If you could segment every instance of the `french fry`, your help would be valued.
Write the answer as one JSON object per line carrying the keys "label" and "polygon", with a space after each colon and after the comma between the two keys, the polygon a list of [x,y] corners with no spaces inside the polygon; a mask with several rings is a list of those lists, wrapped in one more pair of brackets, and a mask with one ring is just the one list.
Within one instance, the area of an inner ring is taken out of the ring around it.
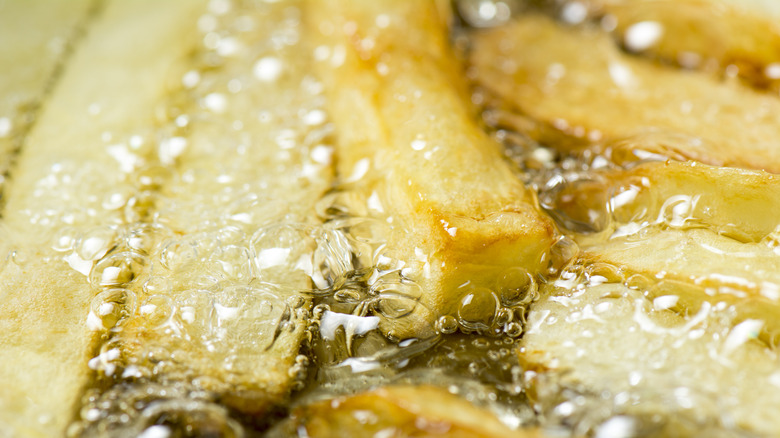
{"label": "french fry", "polygon": [[[0,429],[25,436],[61,436],[78,409],[78,400],[91,372],[86,364],[93,354],[97,335],[86,322],[94,292],[86,277],[96,258],[116,244],[107,227],[124,223],[123,209],[104,203],[108,196],[125,191],[130,177],[109,151],[105,132],[120,141],[155,123],[154,107],[166,96],[165,76],[175,68],[195,42],[183,16],[192,19],[203,3],[186,1],[172,1],[161,4],[151,1],[116,2],[110,4],[71,59],[23,148],[8,191],[2,224],[15,250],[0,277],[0,328]],[[75,249],[64,257],[49,248],[75,237],[83,232],[81,252]],[[152,6],[155,14],[147,13]]]}
{"label": "french fry", "polygon": [[[259,424],[270,409],[284,401],[303,370],[298,354],[309,327],[311,300],[299,292],[313,289],[311,267],[299,267],[300,257],[314,249],[306,227],[317,225],[312,207],[332,183],[326,112],[322,111],[317,82],[308,75],[310,50],[305,40],[291,47],[269,48],[264,43],[280,32],[297,30],[285,20],[290,3],[236,11],[263,25],[236,37],[237,52],[227,55],[219,68],[193,69],[203,77],[179,108],[189,120],[181,154],[173,157],[176,177],[160,188],[154,218],[172,232],[172,238],[155,251],[153,272],[143,291],[138,293],[140,307],[116,338],[126,374],[115,387],[125,398],[142,392],[149,382],[170,386],[185,385],[193,390],[209,392],[211,399],[255,418]],[[224,87],[233,80],[242,82],[241,93],[232,93]]]}
{"label": "french fry", "polygon": [[734,307],[737,313],[736,323],[749,319],[763,320],[762,339],[773,346],[780,329],[775,322],[780,311],[780,257],[777,252],[778,238],[777,218],[780,214],[780,207],[776,201],[780,192],[780,183],[775,175],[762,172],[669,161],[644,163],[627,170],[611,170],[594,173],[594,179],[601,182],[590,184],[585,191],[579,186],[558,196],[567,202],[559,208],[567,217],[606,216],[603,229],[595,233],[577,235],[575,239],[583,251],[580,257],[586,263],[606,263],[626,271],[627,275],[640,274],[657,284],[648,291],[650,296],[674,294],[679,296],[679,308],[683,313],[694,312],[706,302],[714,305],[722,302]]}
{"label": "french fry", "polygon": [[659,224],[677,228],[706,228],[742,243],[756,243],[765,241],[777,232],[777,218],[780,213],[776,200],[780,195],[780,180],[775,174],[743,169],[710,166],[693,162],[685,163],[670,160],[639,163],[626,162],[628,167],[598,170],[589,173],[589,178],[570,185],[555,196],[555,204],[551,206],[567,216],[582,217],[589,215],[602,224],[594,224],[590,227],[599,233],[578,236],[578,241],[587,244],[604,240],[604,234],[614,238],[616,233],[623,235],[632,233],[631,227]]}
{"label": "french fry", "polygon": [[440,315],[458,315],[459,309],[470,318],[490,327],[497,308],[496,278],[513,267],[522,266],[535,277],[546,268],[543,258],[557,235],[551,223],[539,213],[534,198],[505,163],[500,150],[474,123],[466,89],[457,74],[459,68],[448,48],[446,25],[432,4],[384,1],[374,2],[337,0],[313,2],[308,26],[327,43],[317,70],[323,80],[336,132],[337,173],[344,189],[376,201],[368,209],[371,216],[391,224],[384,256],[402,263],[401,275],[420,286],[419,303],[404,317],[386,317],[381,329],[399,338],[427,336]]}
{"label": "french fry", "polygon": [[[775,355],[761,342],[756,341],[756,322],[747,320],[735,327],[721,321],[726,312],[713,306],[699,309],[684,317],[672,309],[674,295],[646,297],[643,288],[631,288],[608,281],[604,284],[587,284],[573,294],[567,289],[549,288],[530,311],[527,329],[518,352],[526,373],[528,394],[537,408],[553,416],[561,414],[569,425],[582,433],[609,430],[631,431],[639,435],[682,436],[718,435],[726,431],[737,434],[775,435],[779,426],[776,416],[768,415],[780,405],[775,385],[777,368]],[[670,289],[669,294],[678,294],[679,289]]]}
{"label": "french fry", "polygon": [[626,0],[592,0],[587,3],[595,16],[607,16],[616,23],[614,31],[623,47],[632,52],[659,59],[690,69],[697,69],[734,74],[733,68],[739,69],[735,73],[749,85],[778,91],[778,75],[775,71],[780,64],[780,28],[776,23],[780,11],[772,1],[723,1],[701,0],[670,1]]}
{"label": "french fry", "polygon": [[780,101],[775,97],[759,93],[738,84],[722,83],[704,73],[686,72],[653,64],[622,53],[606,33],[597,29],[565,28],[539,15],[527,15],[504,27],[475,33],[470,59],[476,73],[476,83],[491,95],[498,97],[498,101],[487,105],[526,117],[521,122],[513,121],[511,116],[497,122],[510,128],[517,127],[542,143],[566,150],[592,147],[602,152],[606,145],[620,141],[677,159],[690,159],[713,165],[751,168],[777,173],[780,169],[779,139],[780,135]]}
{"label": "french fry", "polygon": [[470,403],[437,387],[422,385],[418,386],[389,386],[351,396],[317,402],[296,408],[280,433],[277,429],[279,436],[301,435],[301,430],[305,431],[306,436],[329,437],[356,436],[373,436],[377,433],[384,433],[390,436],[432,436],[445,435],[455,437],[504,437],[531,438],[544,436],[536,429],[523,429],[513,430],[502,423],[488,411],[476,407]]}

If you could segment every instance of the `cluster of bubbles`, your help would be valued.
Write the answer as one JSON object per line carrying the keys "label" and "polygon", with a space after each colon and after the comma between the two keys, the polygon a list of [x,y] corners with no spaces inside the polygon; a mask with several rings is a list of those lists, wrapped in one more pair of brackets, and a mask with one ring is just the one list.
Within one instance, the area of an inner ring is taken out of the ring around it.
{"label": "cluster of bubbles", "polygon": [[442,315],[436,322],[436,328],[439,333],[446,334],[451,334],[457,331],[464,333],[477,333],[496,336],[505,335],[511,338],[519,337],[523,332],[528,306],[539,298],[538,281],[527,270],[521,267],[514,267],[506,270],[503,274],[499,275],[493,288],[478,287],[467,284],[461,287],[457,294],[462,297],[455,315]]}
{"label": "cluster of bubbles", "polygon": [[[424,291],[409,273],[410,261],[399,259],[386,242],[399,221],[389,221],[381,216],[372,216],[370,196],[348,188],[335,190],[320,201],[317,210],[325,228],[340,232],[349,249],[341,254],[352,254],[352,263],[327,263],[322,266],[336,266],[345,270],[334,277],[330,288],[313,292],[321,297],[335,310],[360,316],[375,314],[390,320],[398,320],[411,315],[415,308],[424,305],[419,301]],[[539,286],[547,274],[555,275],[569,262],[578,249],[570,238],[561,237],[543,257],[543,265],[548,266],[548,271],[539,276],[520,266],[509,267],[496,274],[493,284],[479,286],[467,282],[448,292],[450,296],[461,297],[455,313],[437,316],[432,328],[437,334],[468,333],[516,338],[522,334],[528,306],[539,297]],[[438,309],[425,309],[437,315]],[[333,243],[342,239],[330,238]]]}

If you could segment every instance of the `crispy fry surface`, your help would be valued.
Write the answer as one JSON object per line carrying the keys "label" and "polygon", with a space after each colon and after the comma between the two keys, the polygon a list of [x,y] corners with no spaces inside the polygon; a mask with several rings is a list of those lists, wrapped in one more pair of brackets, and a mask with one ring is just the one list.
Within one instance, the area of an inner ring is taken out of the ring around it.
{"label": "crispy fry surface", "polygon": [[[480,307],[473,310],[475,320],[491,325],[496,309],[496,299],[485,295],[484,288],[495,288],[495,279],[507,270],[520,265],[533,275],[543,270],[543,256],[553,242],[555,233],[551,223],[536,210],[534,199],[505,163],[498,148],[474,123],[471,108],[465,103],[466,89],[455,75],[459,68],[447,46],[445,24],[431,5],[391,2],[336,1],[317,3],[313,29],[335,29],[332,34],[321,33],[334,55],[318,64],[329,100],[329,106],[337,133],[338,172],[347,189],[379,200],[374,216],[390,223],[392,230],[387,241],[388,256],[404,263],[403,275],[421,286],[422,293],[411,317],[392,322],[385,328],[401,338],[422,334],[421,330],[431,326],[439,316],[456,314],[462,300],[471,295]],[[376,25],[381,16],[389,20],[386,27]]]}

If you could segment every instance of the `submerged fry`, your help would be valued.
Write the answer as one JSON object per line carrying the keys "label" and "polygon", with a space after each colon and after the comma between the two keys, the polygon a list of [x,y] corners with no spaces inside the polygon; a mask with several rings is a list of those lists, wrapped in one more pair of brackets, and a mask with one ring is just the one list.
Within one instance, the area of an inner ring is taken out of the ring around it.
{"label": "submerged fry", "polygon": [[361,205],[353,205],[350,214],[363,214],[387,224],[386,245],[364,263],[377,268],[374,290],[401,297],[386,302],[418,302],[393,312],[380,306],[385,331],[401,338],[428,334],[439,316],[450,315],[472,324],[471,328],[492,329],[502,290],[522,288],[521,284],[498,285],[506,271],[525,269],[526,275],[514,278],[524,284],[547,268],[544,256],[556,237],[551,223],[537,211],[533,195],[527,190],[504,161],[499,148],[480,129],[468,104],[468,92],[458,76],[459,68],[448,48],[446,25],[432,5],[392,1],[370,2],[334,0],[314,3],[309,25],[326,43],[317,70],[324,83],[337,136],[337,168],[343,190],[367,201]]}
{"label": "submerged fry", "polygon": [[[227,409],[247,416],[259,427],[273,418],[268,412],[285,401],[294,384],[304,376],[308,359],[298,354],[309,327],[311,300],[300,292],[310,290],[317,267],[310,254],[317,242],[313,205],[331,185],[329,131],[317,81],[307,74],[310,49],[303,40],[273,48],[264,43],[276,35],[298,31],[297,21],[290,18],[301,12],[297,3],[280,5],[237,5],[219,18],[216,29],[227,34],[237,16],[258,23],[251,31],[229,33],[232,51],[216,67],[208,63],[223,48],[197,47],[187,70],[181,77],[184,89],[170,97],[169,110],[177,112],[175,135],[159,145],[158,157],[164,168],[147,224],[154,236],[148,248],[150,267],[134,288],[136,302],[123,322],[104,345],[100,358],[110,364],[100,369],[112,386],[92,404],[109,413],[98,421],[86,417],[91,435],[99,435],[102,429],[134,436],[172,415],[180,415],[198,433],[207,434],[216,427],[225,435],[242,431]],[[113,423],[110,414],[120,409],[130,417],[125,423]],[[126,399],[138,400],[130,412],[121,407]],[[215,415],[214,426],[197,418]],[[238,82],[241,93],[229,91]],[[159,412],[161,402],[170,406]]]}
{"label": "submerged fry", "polygon": [[280,435],[288,436],[311,437],[375,436],[379,434],[396,437],[420,437],[443,436],[464,438],[497,437],[533,438],[543,436],[537,429],[513,430],[503,424],[490,412],[479,408],[443,389],[424,385],[415,387],[405,386],[390,386],[352,396],[318,402],[295,409]]}
{"label": "submerged fry", "polygon": [[774,436],[780,429],[780,424],[773,414],[780,406],[777,385],[777,353],[755,340],[758,323],[752,319],[732,326],[728,307],[704,306],[683,317],[672,308],[679,289],[670,288],[666,294],[648,299],[642,286],[627,287],[606,270],[593,265],[584,269],[591,279],[590,283],[581,278],[575,281],[576,291],[550,288],[532,310],[519,353],[525,368],[529,396],[541,411],[563,414],[577,431],[613,436],[608,431],[644,436]]}
{"label": "submerged fry", "polygon": [[754,433],[774,436],[780,428],[775,418],[763,413],[773,411],[780,403],[775,390],[780,307],[780,255],[777,242],[780,184],[776,175],[757,171],[669,161],[663,162],[626,162],[624,168],[610,167],[587,172],[546,197],[552,211],[582,249],[576,262],[557,282],[546,287],[543,298],[532,307],[520,354],[521,361],[532,373],[529,382],[530,395],[542,410],[555,410],[565,392],[583,395],[582,403],[566,416],[582,431],[621,426],[637,435],[684,436]]}
{"label": "submerged fry", "polygon": [[476,83],[499,100],[487,104],[508,111],[509,115],[496,123],[520,130],[541,142],[562,149],[590,147],[602,150],[611,143],[624,140],[673,158],[697,160],[709,164],[760,169],[775,173],[780,171],[780,100],[773,96],[761,94],[738,84],[722,83],[704,73],[686,72],[653,64],[622,53],[606,33],[597,29],[566,28],[542,16],[527,15],[504,27],[475,33],[470,59],[476,73]]}

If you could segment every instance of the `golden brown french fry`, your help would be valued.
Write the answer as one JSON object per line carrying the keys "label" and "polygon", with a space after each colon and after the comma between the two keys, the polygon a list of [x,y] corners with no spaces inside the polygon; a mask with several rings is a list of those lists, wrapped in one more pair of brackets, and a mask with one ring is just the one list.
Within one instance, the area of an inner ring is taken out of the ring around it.
{"label": "golden brown french fry", "polygon": [[[118,242],[111,227],[125,222],[122,206],[133,193],[127,190],[131,177],[112,153],[107,133],[118,143],[155,123],[155,107],[167,94],[165,79],[170,70],[176,68],[195,42],[190,26],[201,2],[173,1],[160,4],[152,1],[112,2],[72,58],[24,146],[9,189],[2,224],[15,250],[0,277],[0,430],[20,436],[61,436],[77,411],[81,393],[91,372],[86,363],[92,357],[97,333],[87,325],[90,304],[96,293],[86,276],[97,259]],[[68,245],[81,234],[77,247],[58,253],[50,246]]]}
{"label": "golden brown french fry", "polygon": [[621,52],[608,35],[599,29],[567,28],[539,15],[525,15],[505,27],[474,33],[470,59],[475,71],[477,84],[499,99],[495,106],[527,117],[521,126],[510,117],[504,122],[553,147],[571,149],[595,146],[598,151],[613,142],[624,141],[641,148],[650,143],[650,151],[681,159],[692,159],[709,164],[760,169],[776,173],[780,166],[780,100],[737,84],[722,83],[704,73],[688,72],[651,64]]}
{"label": "golden brown french fry", "polygon": [[608,16],[607,21],[614,22],[614,32],[620,39],[620,43],[629,51],[661,59],[687,68],[736,74],[752,86],[778,91],[780,60],[780,27],[776,24],[780,13],[775,2],[761,1],[685,0],[681,1],[665,0],[590,0],[585,3],[591,9],[590,13],[598,17]]}
{"label": "golden brown french fry", "polygon": [[[499,303],[496,281],[506,271],[519,266],[536,276],[547,266],[543,257],[556,237],[552,224],[538,212],[533,195],[527,190],[504,161],[499,147],[480,131],[468,103],[468,92],[458,77],[459,67],[449,50],[445,23],[431,3],[335,0],[314,2],[308,25],[326,42],[317,70],[324,83],[337,136],[337,169],[344,191],[360,194],[371,203],[353,208],[390,224],[384,256],[401,262],[396,269],[422,289],[418,304],[409,316],[383,320],[384,330],[398,337],[424,336],[441,315],[461,316],[487,329],[492,325]],[[374,287],[382,288],[382,278]]]}
{"label": "golden brown french fry", "polygon": [[376,436],[379,432],[382,436],[403,437],[421,437],[444,436],[465,438],[470,437],[505,437],[532,438],[544,436],[536,429],[525,429],[513,430],[502,423],[491,413],[475,406],[463,399],[437,387],[423,385],[419,386],[390,386],[352,396],[317,402],[295,409],[284,427],[284,432],[279,436],[344,437]]}
{"label": "golden brown french fry", "polygon": [[11,1],[0,4],[0,53],[0,63],[3,67],[3,73],[0,79],[0,160],[0,174],[5,174],[12,164],[12,153],[20,147],[47,90],[52,86],[56,71],[62,62],[79,29],[85,25],[87,17],[96,2],[92,0],[83,0],[65,1]]}

